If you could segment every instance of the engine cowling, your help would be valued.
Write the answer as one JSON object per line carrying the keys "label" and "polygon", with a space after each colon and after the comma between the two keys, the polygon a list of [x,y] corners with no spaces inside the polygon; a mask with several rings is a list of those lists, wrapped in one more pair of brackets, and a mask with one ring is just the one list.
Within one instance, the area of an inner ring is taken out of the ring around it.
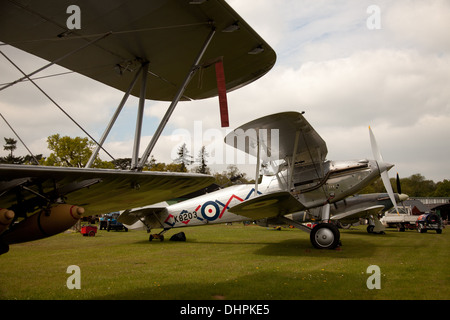
{"label": "engine cowling", "polygon": [[5,233],[1,240],[9,244],[18,243],[36,240],[51,236],[64,231],[71,227],[81,218],[84,213],[84,208],[67,204],[60,204],[47,209],[43,210],[27,218],[10,229],[8,233]]}

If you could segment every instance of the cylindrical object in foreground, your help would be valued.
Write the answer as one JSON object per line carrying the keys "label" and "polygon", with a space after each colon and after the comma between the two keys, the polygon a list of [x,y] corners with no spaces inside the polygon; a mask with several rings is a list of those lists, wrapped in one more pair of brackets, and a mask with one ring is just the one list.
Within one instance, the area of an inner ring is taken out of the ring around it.
{"label": "cylindrical object in foreground", "polygon": [[13,211],[4,208],[0,208],[0,234],[1,234],[6,230],[13,220],[13,219],[15,215]]}
{"label": "cylindrical object in foreground", "polygon": [[67,204],[61,204],[53,207],[48,210],[42,210],[19,223],[11,229],[9,233],[5,234],[2,238],[3,241],[9,244],[31,241],[51,236],[64,231],[71,227],[83,216],[84,208]]}

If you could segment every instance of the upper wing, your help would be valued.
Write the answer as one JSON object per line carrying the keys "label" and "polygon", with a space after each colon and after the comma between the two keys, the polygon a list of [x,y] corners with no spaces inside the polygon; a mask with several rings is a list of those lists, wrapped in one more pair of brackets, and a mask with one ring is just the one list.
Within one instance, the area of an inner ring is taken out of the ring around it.
{"label": "upper wing", "polygon": [[255,220],[285,215],[294,212],[295,212],[307,209],[287,191],[279,191],[267,194],[266,194],[252,198],[230,208],[229,211],[235,214],[247,217]]}
{"label": "upper wing", "polygon": [[[183,0],[79,0],[74,3],[80,8],[81,29],[68,30],[67,21],[71,19],[71,14],[65,12],[75,1],[65,0],[6,0],[0,2],[0,40],[49,61],[53,61],[83,46],[102,35],[112,32],[109,36],[58,62],[62,66],[125,92],[128,88],[142,61],[149,61],[149,71],[146,98],[154,100],[172,100],[210,31],[214,27],[216,32],[201,62],[204,67],[186,89],[183,99],[202,99],[217,95],[217,86],[214,68],[206,68],[215,61],[222,60],[225,68],[226,87],[228,91],[241,87],[259,78],[272,68],[276,60],[276,55],[272,48],[223,0],[193,1]],[[140,88],[136,86],[130,94],[138,96]]]}
{"label": "upper wing", "polygon": [[11,208],[16,214],[33,212],[40,207],[63,200],[68,203],[84,207],[87,215],[93,215],[145,206],[184,195],[208,186],[213,183],[214,177],[206,175],[188,173],[157,172],[147,171],[141,172],[125,171],[105,169],[90,169],[13,165],[0,165],[0,208]]}
{"label": "upper wing", "polygon": [[328,151],[325,142],[317,133],[304,117],[299,112],[284,112],[263,117],[252,121],[241,126],[226,136],[225,142],[230,145],[253,156],[257,156],[257,139],[259,139],[259,143],[265,154],[273,160],[284,159],[287,157],[292,157],[295,150],[295,162],[309,163],[313,162],[324,161]]}

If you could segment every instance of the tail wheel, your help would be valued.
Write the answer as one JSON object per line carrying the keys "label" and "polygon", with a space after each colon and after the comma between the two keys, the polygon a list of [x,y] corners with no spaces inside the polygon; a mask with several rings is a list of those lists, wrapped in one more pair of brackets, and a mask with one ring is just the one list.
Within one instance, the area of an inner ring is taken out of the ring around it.
{"label": "tail wheel", "polygon": [[152,241],[153,239],[157,240],[158,238],[162,243],[164,240],[164,236],[159,234],[151,234],[149,237],[149,241]]}
{"label": "tail wheel", "polygon": [[315,248],[320,249],[335,249],[339,245],[340,237],[340,233],[338,229],[334,224],[326,223],[321,223],[313,228],[310,234],[310,238],[311,242]]}

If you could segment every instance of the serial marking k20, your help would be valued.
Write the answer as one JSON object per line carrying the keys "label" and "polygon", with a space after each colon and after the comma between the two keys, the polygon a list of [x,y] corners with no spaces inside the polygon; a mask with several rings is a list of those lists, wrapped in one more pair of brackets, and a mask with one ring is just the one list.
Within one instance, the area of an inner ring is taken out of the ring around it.
{"label": "serial marking k20", "polygon": [[[169,206],[157,205],[129,210],[122,213],[119,219],[122,223],[135,226],[144,224],[149,230],[153,228],[163,228],[162,233],[172,228],[239,221],[268,219],[273,222],[289,224],[310,233],[310,240],[314,247],[321,249],[332,249],[340,245],[340,232],[330,216],[330,206],[336,207],[348,197],[356,193],[382,175],[389,197],[397,209],[396,201],[386,172],[394,165],[384,163],[370,128],[372,147],[376,160],[342,161],[334,161],[326,160],[327,150],[326,144],[304,117],[299,112],[284,112],[263,117],[243,125],[226,136],[225,143],[257,157],[257,173],[263,172],[262,179],[256,179],[256,183],[237,185],[213,192]],[[312,219],[320,223],[311,229],[303,224]],[[359,212],[371,208],[360,208]]]}

